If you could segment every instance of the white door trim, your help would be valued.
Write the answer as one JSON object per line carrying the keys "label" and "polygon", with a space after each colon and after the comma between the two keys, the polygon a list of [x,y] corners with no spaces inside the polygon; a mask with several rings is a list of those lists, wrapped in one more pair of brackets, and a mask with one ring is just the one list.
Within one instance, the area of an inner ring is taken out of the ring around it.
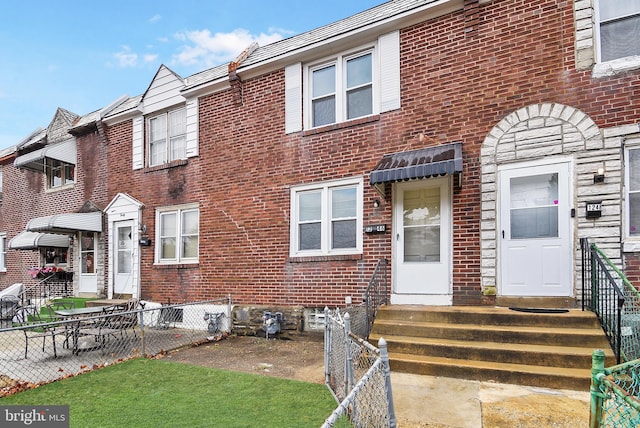
{"label": "white door trim", "polygon": [[[392,285],[391,304],[400,304],[439,305],[439,306],[452,305],[453,301],[452,290],[452,269],[453,251],[452,238],[453,234],[452,197],[452,183],[451,176],[441,177],[394,184],[393,189],[392,253]],[[398,260],[402,254],[398,249],[398,245],[405,245],[399,236],[403,231],[403,213],[399,212],[400,196],[406,189],[433,188],[440,187],[441,243],[441,250],[442,264],[438,268],[442,283],[429,290],[427,283],[428,278],[417,278],[425,281],[425,293],[416,292],[409,286],[407,291],[400,290],[399,283],[399,271],[403,262]]]}

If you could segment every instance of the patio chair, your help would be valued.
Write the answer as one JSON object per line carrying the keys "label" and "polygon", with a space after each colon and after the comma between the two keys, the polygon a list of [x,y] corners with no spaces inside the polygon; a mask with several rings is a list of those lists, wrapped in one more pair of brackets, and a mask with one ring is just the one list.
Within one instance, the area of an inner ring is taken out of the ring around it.
{"label": "patio chair", "polygon": [[57,328],[53,324],[45,322],[41,319],[39,309],[33,305],[21,307],[17,309],[14,318],[22,330],[25,336],[25,360],[28,355],[28,345],[30,340],[37,339],[42,339],[42,351],[45,352],[46,340],[47,336],[51,338],[54,356],[57,357],[56,340],[56,335],[66,335],[65,329]]}
{"label": "patio chair", "polygon": [[[55,312],[59,310],[75,309],[75,302],[71,301],[55,301],[55,300],[45,306],[45,313],[48,319],[52,321],[59,321],[63,319]],[[66,323],[64,326],[65,342],[64,340],[63,346],[69,348],[69,339],[72,338],[75,333],[75,328],[72,324]]]}
{"label": "patio chair", "polygon": [[137,312],[138,308],[144,309],[144,303],[140,303],[140,299],[134,298],[127,300],[125,304],[116,305],[116,311],[124,312],[122,314],[114,315],[113,320],[114,327],[119,328],[126,334],[128,335],[127,330],[131,329],[133,332],[135,337],[137,338],[136,328],[139,324],[139,313]]}
{"label": "patio chair", "polygon": [[4,296],[0,297],[0,326],[4,328],[5,327],[12,327],[12,321],[15,315],[16,311],[20,305],[20,300],[17,296],[9,295]]}
{"label": "patio chair", "polygon": [[107,341],[109,337],[119,335],[122,337],[122,330],[119,326],[120,322],[114,314],[116,310],[116,306],[106,306],[102,308],[101,315],[87,322],[80,322],[76,331],[76,337],[74,340],[74,353],[78,353],[77,344],[77,337],[82,336],[93,336],[96,343],[98,343],[100,348],[104,350]]}

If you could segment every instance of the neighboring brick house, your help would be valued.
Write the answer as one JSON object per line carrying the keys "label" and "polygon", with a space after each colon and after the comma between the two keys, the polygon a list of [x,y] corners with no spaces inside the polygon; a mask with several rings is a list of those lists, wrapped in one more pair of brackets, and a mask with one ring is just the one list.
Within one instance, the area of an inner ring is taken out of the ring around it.
{"label": "neighboring brick house", "polygon": [[[571,304],[579,296],[580,270],[579,238],[587,237],[600,246],[634,278],[640,278],[640,205],[635,203],[640,145],[640,55],[637,44],[614,42],[640,38],[628,24],[640,21],[640,10],[630,3],[607,11],[596,0],[472,1],[394,0],[324,27],[262,47],[251,46],[233,62],[183,78],[162,65],[144,94],[111,107],[100,116],[109,166],[104,207],[106,241],[119,243],[105,246],[106,270],[104,292],[109,297],[131,295],[158,301],[208,298],[231,293],[237,303],[270,305],[333,306],[360,300],[379,259],[389,259],[392,304],[495,304],[515,298],[556,297]],[[601,217],[587,217],[586,202],[601,202]]]}
{"label": "neighboring brick house", "polygon": [[[37,130],[15,146],[4,151],[1,158],[5,184],[0,212],[0,229],[3,239],[5,274],[0,276],[0,282],[4,287],[16,283],[24,283],[27,289],[37,287],[42,278],[36,277],[34,269],[53,268],[73,274],[56,275],[46,281],[48,287],[66,287],[51,292],[91,296],[101,295],[104,288],[104,262],[105,246],[102,209],[105,205],[106,194],[107,166],[105,140],[101,139],[95,125],[98,112],[81,117],[59,107],[47,128]],[[77,130],[82,130],[84,136],[78,136]],[[28,293],[32,297],[41,291]]]}

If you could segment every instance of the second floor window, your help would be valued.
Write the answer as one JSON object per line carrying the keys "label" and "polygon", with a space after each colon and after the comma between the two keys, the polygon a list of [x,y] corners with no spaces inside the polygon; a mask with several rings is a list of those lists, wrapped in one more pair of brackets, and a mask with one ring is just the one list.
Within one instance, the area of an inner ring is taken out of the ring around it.
{"label": "second floor window", "polygon": [[45,162],[46,168],[46,172],[47,188],[52,189],[75,183],[75,165],[66,163],[58,160],[47,158]]}
{"label": "second floor window", "polygon": [[148,119],[149,162],[149,166],[160,165],[178,159],[186,159],[186,108],[182,108],[174,110],[152,117]]}
{"label": "second floor window", "polygon": [[330,62],[315,66],[309,68],[309,77],[311,89],[310,105],[311,127],[317,127],[373,114],[373,54],[371,50],[348,56],[342,56]]}
{"label": "second floor window", "polygon": [[600,60],[604,62],[620,58],[636,55],[640,55],[640,39],[640,0],[599,0],[598,5],[599,20]]}

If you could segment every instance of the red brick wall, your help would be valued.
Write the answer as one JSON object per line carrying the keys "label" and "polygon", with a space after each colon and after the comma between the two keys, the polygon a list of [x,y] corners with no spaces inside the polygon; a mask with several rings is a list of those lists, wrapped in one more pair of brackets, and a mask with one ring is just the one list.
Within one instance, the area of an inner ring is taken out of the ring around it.
{"label": "red brick wall", "polygon": [[[348,295],[358,302],[379,257],[391,258],[391,234],[365,235],[363,256],[289,261],[289,188],[293,185],[354,176],[364,176],[364,223],[391,223],[391,202],[389,198],[376,210],[371,203],[378,195],[368,184],[368,174],[383,154],[456,141],[463,142],[464,168],[462,189],[453,195],[453,266],[454,304],[481,304],[479,230],[480,219],[479,148],[488,131],[502,118],[520,107],[541,102],[559,102],[583,110],[601,127],[640,121],[639,93],[640,75],[636,72],[613,78],[592,80],[589,73],[574,70],[573,12],[571,1],[504,1],[480,5],[476,37],[465,37],[463,11],[407,28],[401,32],[401,71],[402,109],[327,130],[288,135],[284,133],[284,74],[282,70],[243,82],[243,106],[236,106],[229,90],[200,98],[200,157],[190,159],[186,165],[151,171],[131,171],[131,122],[109,128],[110,154],[109,196],[125,191],[145,204],[143,220],[154,237],[154,208],[196,201],[200,203],[200,262],[197,266],[161,267],[153,265],[153,247],[142,247],[142,297],[156,300],[216,297],[230,292],[238,302],[261,304],[340,305]],[[426,134],[426,142],[418,142],[418,133]]]}

